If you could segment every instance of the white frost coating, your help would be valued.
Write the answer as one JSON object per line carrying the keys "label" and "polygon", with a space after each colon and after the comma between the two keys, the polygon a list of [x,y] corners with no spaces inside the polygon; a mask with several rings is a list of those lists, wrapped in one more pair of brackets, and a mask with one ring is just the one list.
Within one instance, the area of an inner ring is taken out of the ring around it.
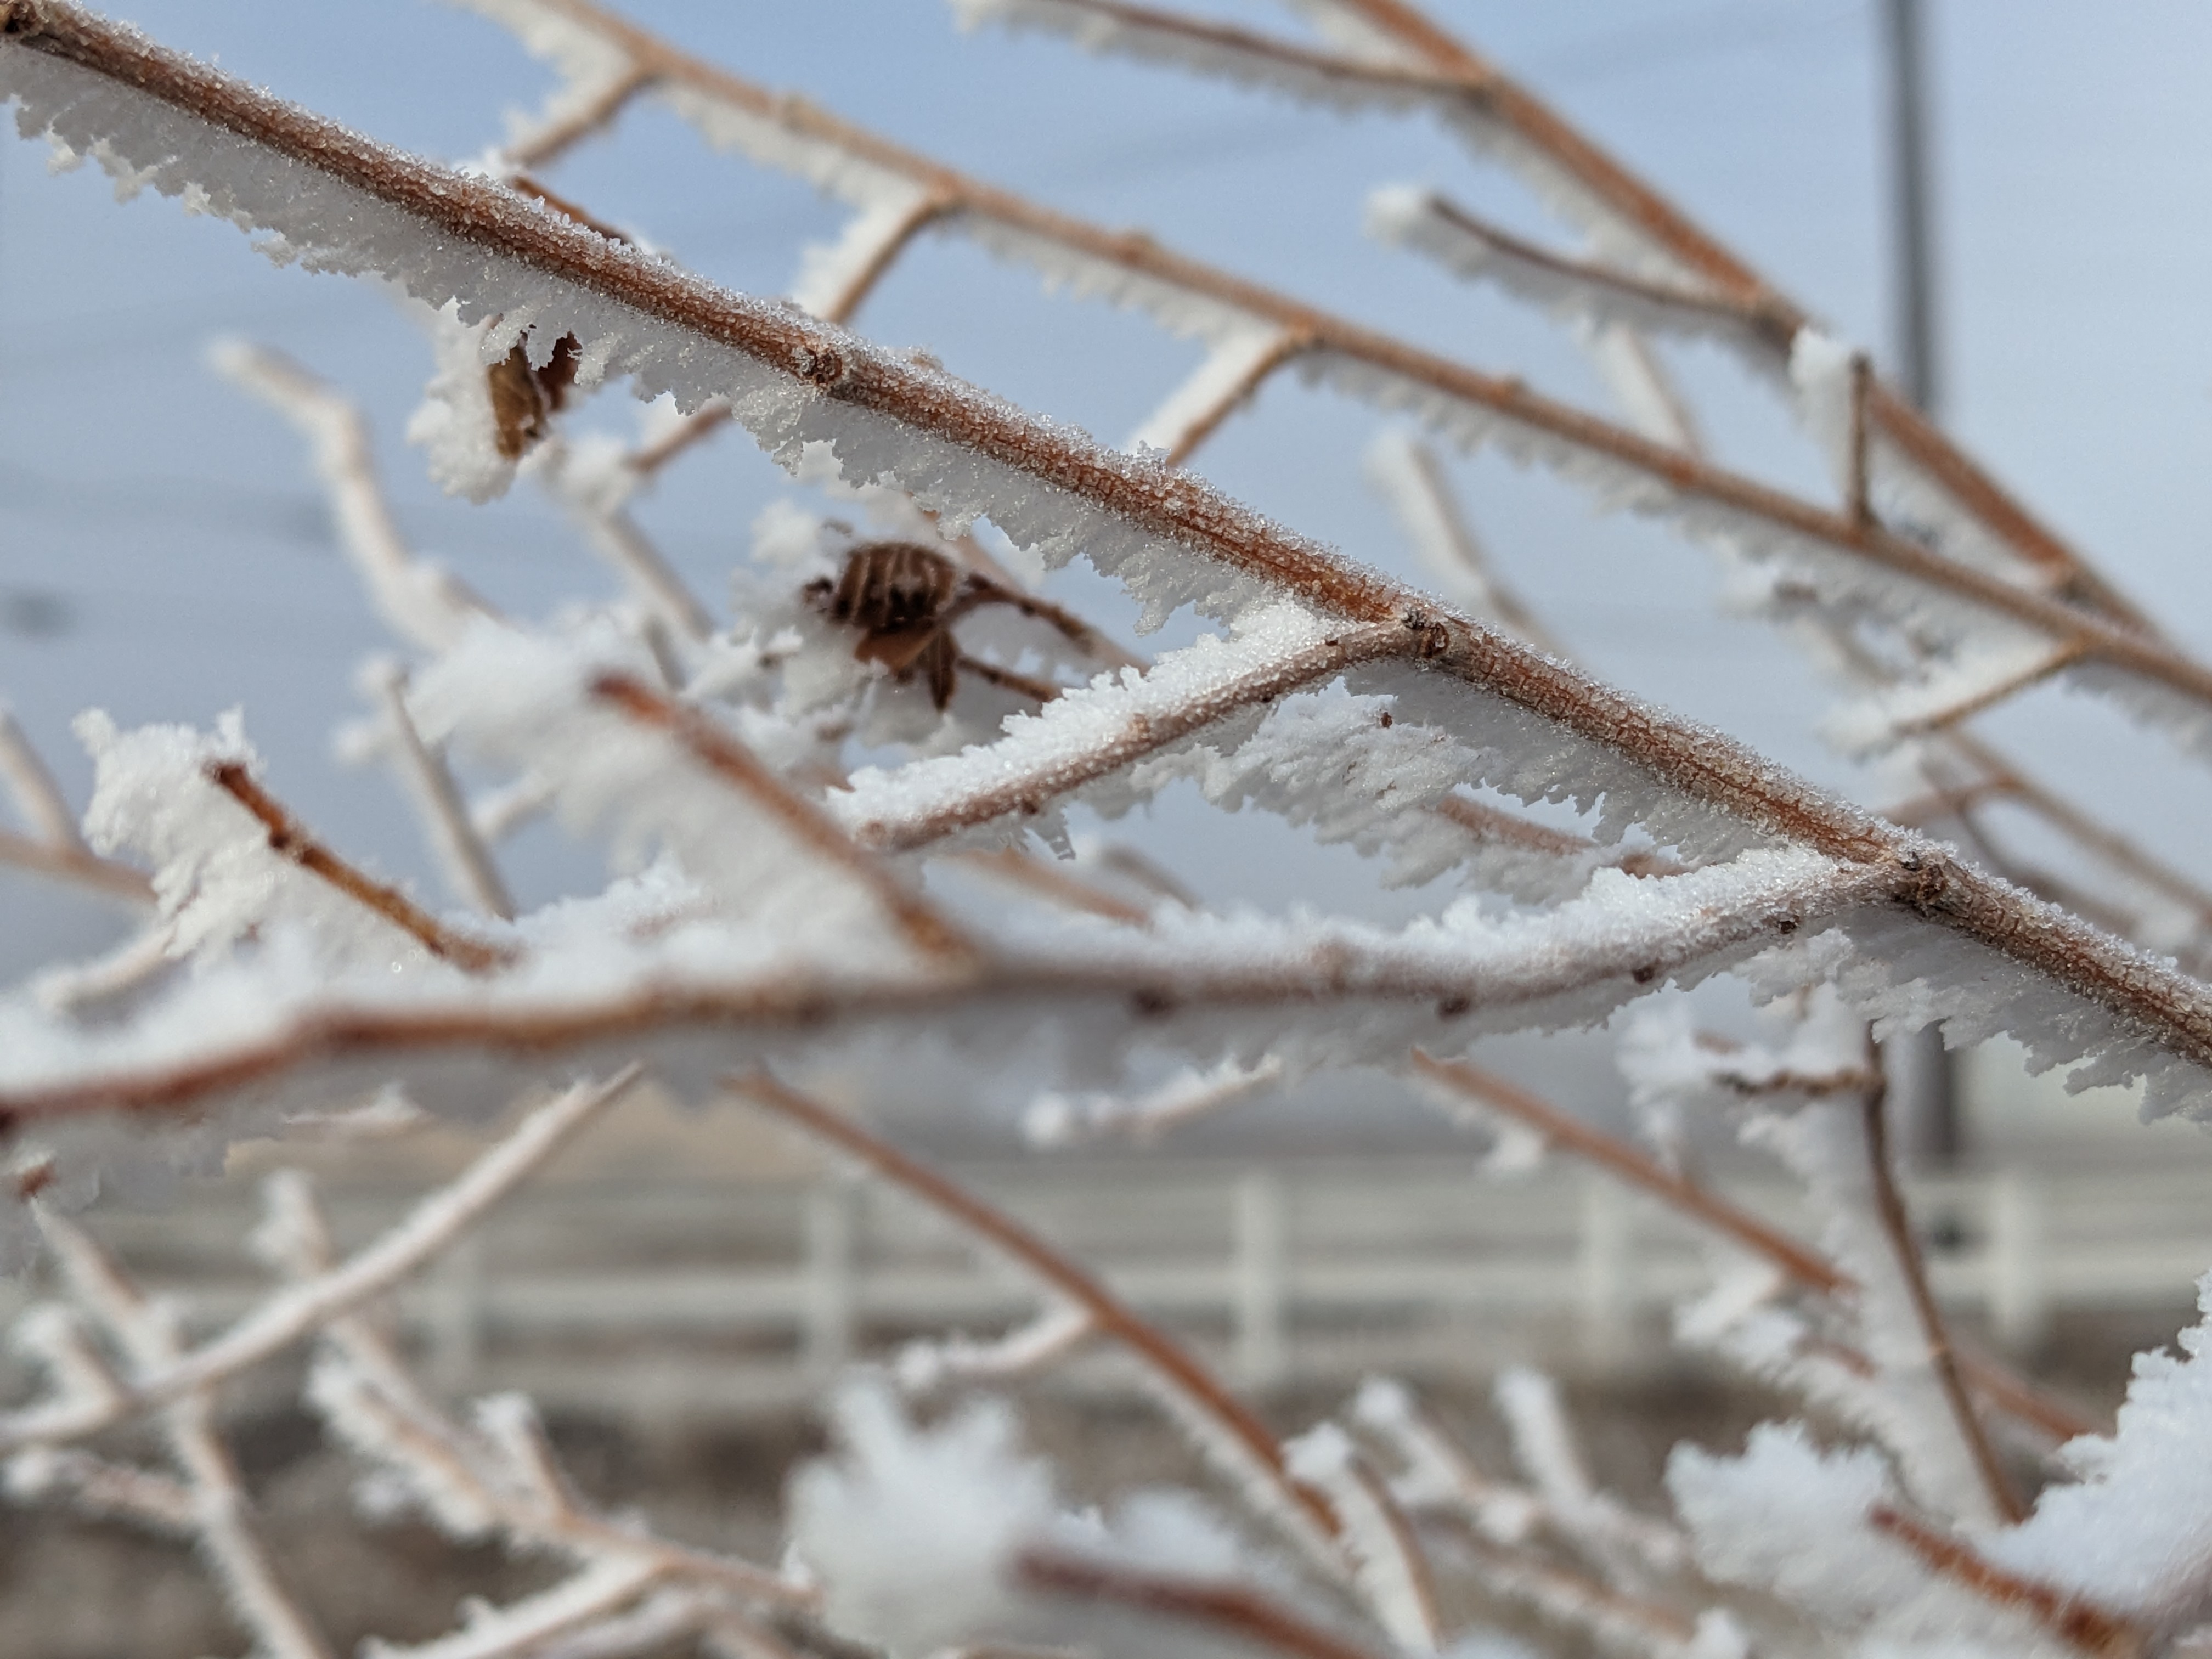
{"label": "white frost coating", "polygon": [[224,716],[211,734],[169,725],[120,732],[105,714],[94,710],[79,717],[75,729],[95,763],[95,783],[84,824],[92,846],[104,854],[134,853],[153,864],[157,909],[167,928],[165,951],[172,959],[209,963],[243,939],[270,927],[296,928],[325,963],[450,977],[417,942],[391,923],[270,848],[267,831],[237,799],[210,780],[210,768],[228,763],[257,775],[259,768],[236,710]]}
{"label": "white frost coating", "polygon": [[832,1407],[837,1452],[799,1471],[788,1497],[789,1535],[795,1552],[823,1586],[824,1613],[839,1632],[884,1644],[896,1659],[915,1659],[1000,1628],[1016,1604],[1005,1580],[1011,1555],[1043,1533],[1054,1520],[1052,1483],[1047,1465],[1020,1455],[1012,1417],[1001,1405],[973,1401],[940,1424],[921,1429],[908,1421],[896,1399],[879,1380],[862,1376],[842,1387]]}
{"label": "white frost coating", "polygon": [[1238,714],[1254,699],[1253,687],[1276,684],[1285,665],[1318,652],[1342,627],[1291,601],[1279,601],[1243,620],[1231,640],[1205,635],[1188,648],[1163,656],[1146,673],[1125,668],[1118,678],[1102,674],[1087,687],[1064,694],[1033,714],[1010,716],[1000,742],[890,770],[870,768],[854,774],[848,793],[830,799],[830,809],[866,842],[898,847],[966,802],[1012,789],[1001,813],[1033,812],[1077,789],[1133,805],[1135,781],[1119,774],[1097,776],[1101,751],[1147,747],[1154,726],[1203,712],[1216,720]]}
{"label": "white frost coating", "polygon": [[845,309],[856,283],[865,281],[915,231],[917,216],[927,209],[932,194],[918,185],[910,185],[869,202],[850,220],[834,244],[810,244],[802,253],[800,269],[790,292],[793,301],[812,314],[826,317]]}
{"label": "white frost coating", "polygon": [[[1713,342],[1730,348],[1750,369],[1771,380],[1781,369],[1773,348],[1740,311],[1691,284],[1650,283],[1625,288],[1576,270],[1563,270],[1484,234],[1480,225],[1448,215],[1437,193],[1417,186],[1389,185],[1371,192],[1366,203],[1365,229],[1378,240],[1425,254],[1462,277],[1492,282],[1515,297],[1534,305],[1564,323],[1624,326],[1640,335]],[[1623,271],[1634,283],[1638,273]]]}
{"label": "white frost coating", "polygon": [[[1193,779],[1212,801],[1233,810],[1249,801],[1315,829],[1322,840],[1389,856],[1389,880],[1419,884],[1478,852],[1469,833],[1428,811],[1461,784],[1482,783],[1527,800],[1571,801],[1582,811],[1604,803],[1595,838],[1610,844],[1638,823],[1696,858],[1726,858],[1766,838],[1656,783],[1644,769],[1484,691],[1387,664],[1352,670],[1356,683],[1389,688],[1371,694],[1338,689],[1282,696],[1295,665],[1341,629],[1285,600],[1246,617],[1229,641],[1210,636],[1160,659],[1148,672],[1101,677],[1031,714],[1009,717],[999,743],[887,771],[872,768],[854,775],[849,793],[831,797],[830,808],[866,843],[902,848],[951,833],[960,815],[994,838],[1036,822],[1036,815],[1073,797],[1115,816],[1181,777]],[[1604,855],[1558,859],[1510,847],[1476,857],[1476,879],[1499,877],[1533,897],[1573,890]],[[1099,777],[1097,756],[1118,745],[1139,759]],[[1156,735],[1198,714],[1206,718],[1189,737],[1159,744]],[[994,802],[990,817],[975,817],[970,802]],[[1259,690],[1281,699],[1262,714]]]}
{"label": "white frost coating", "polygon": [[1874,1530],[1867,1518],[1876,1507],[1900,1508],[1879,1454],[1867,1449],[1824,1453],[1799,1425],[1765,1424],[1753,1430],[1741,1456],[1718,1457],[1684,1443],[1669,1457],[1666,1481],[1678,1512],[1692,1537],[1699,1565],[1710,1578],[1775,1594],[1825,1627],[1874,1639],[1852,1651],[2033,1656],[2048,1659],[2079,1652],[2026,1619],[1929,1574],[1903,1544]]}
{"label": "white frost coating", "polygon": [[954,0],[963,22],[997,21],[1061,33],[1085,48],[1166,64],[1346,113],[1429,110],[1476,154],[1509,167],[1553,210],[1583,230],[1607,258],[1642,273],[1679,277],[1686,273],[1647,234],[1484,108],[1481,100],[1463,96],[1450,81],[1425,76],[1426,64],[1413,50],[1348,10],[1303,3],[1321,33],[1349,56],[1349,74],[1284,55],[1104,12],[1075,0]]}
{"label": "white frost coating", "polygon": [[450,304],[422,317],[432,346],[434,370],[406,428],[407,441],[424,449],[428,473],[446,492],[480,504],[503,495],[514,479],[517,461],[499,453],[486,369],[507,353],[507,345],[489,352],[486,343],[495,325],[488,319],[472,325],[461,322],[456,306]]}
{"label": "white frost coating", "polygon": [[2062,1454],[2078,1481],[2046,1487],[2028,1521],[1984,1541],[1984,1552],[1999,1565],[2064,1590],[2076,1592],[2111,1611],[2146,1619],[2167,1630],[2203,1619],[2212,1584],[2212,1274],[2198,1282],[2198,1305],[2205,1318],[2179,1334],[2179,1358],[2157,1348],[2139,1354],[2112,1435],[2074,1440]]}
{"label": "white frost coating", "polygon": [[428,738],[447,738],[505,768],[532,767],[553,787],[556,808],[573,828],[608,833],[618,862],[637,868],[665,847],[720,901],[726,913],[795,948],[800,956],[863,971],[896,970],[908,950],[875,896],[743,789],[714,776],[667,733],[644,726],[588,691],[597,675],[617,671],[652,684],[653,669],[621,635],[602,625],[568,641],[551,640],[487,623],[422,675],[413,705]]}
{"label": "white frost coating", "polygon": [[1058,1147],[1123,1133],[1139,1144],[1149,1144],[1170,1127],[1267,1090],[1284,1079],[1286,1068],[1273,1056],[1251,1066],[1231,1060],[1205,1070],[1185,1066],[1157,1087],[1133,1097],[1095,1093],[1074,1097],[1054,1090],[1036,1096],[1023,1115],[1024,1133],[1032,1146]]}
{"label": "white frost coating", "polygon": [[1141,424],[1125,447],[1134,453],[1151,449],[1171,454],[1179,452],[1199,427],[1211,424],[1256,389],[1258,377],[1294,343],[1296,334],[1275,326],[1254,324],[1214,342],[1197,367]]}
{"label": "white frost coating", "polygon": [[1796,396],[1799,417],[1825,459],[1839,496],[1849,498],[1856,483],[1856,464],[1853,451],[1855,363],[1860,355],[1848,344],[1809,326],[1801,329],[1793,339],[1789,364],[1789,375]]}
{"label": "white frost coating", "polygon": [[1349,1436],[1334,1423],[1325,1420],[1285,1444],[1285,1467],[1291,1478],[1323,1493],[1339,1522],[1340,1544],[1353,1562],[1353,1584],[1384,1631],[1401,1649],[1418,1653],[1435,1653],[1439,1646],[1439,1633],[1423,1577],[1390,1515],[1362,1474],[1358,1452]]}
{"label": "white frost coating", "polygon": [[2077,653],[2040,634],[1991,622],[1986,630],[1945,655],[1926,659],[1919,673],[1839,703],[1821,720],[1820,734],[1841,752],[1862,759],[1885,751],[1905,738],[1949,725],[2016,690],[2066,669]]}
{"label": "white frost coating", "polygon": [[532,0],[449,0],[490,18],[514,33],[532,55],[555,65],[563,81],[535,119],[510,112],[508,148],[520,149],[538,134],[558,126],[587,109],[635,71],[630,57],[611,37],[555,6]]}

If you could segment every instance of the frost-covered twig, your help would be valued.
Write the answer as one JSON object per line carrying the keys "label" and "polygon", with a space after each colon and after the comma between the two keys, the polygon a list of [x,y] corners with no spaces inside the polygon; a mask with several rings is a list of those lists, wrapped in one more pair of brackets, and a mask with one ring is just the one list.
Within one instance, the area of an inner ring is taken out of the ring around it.
{"label": "frost-covered twig", "polygon": [[406,674],[395,665],[378,675],[377,684],[410,789],[426,821],[452,886],[489,916],[510,921],[514,913],[513,902],[490,849],[477,831],[442,757],[425,744],[406,706]]}
{"label": "frost-covered twig", "polygon": [[[215,1427],[210,1389],[204,1384],[171,1400],[161,1411],[163,1437],[182,1478],[191,1527],[229,1607],[268,1659],[330,1659],[332,1650],[282,1583],[249,1517],[250,1504],[230,1452]],[[51,1210],[38,1206],[38,1223],[73,1297],[106,1327],[112,1340],[140,1374],[174,1366],[180,1355],[174,1309],[147,1300],[88,1233]]]}
{"label": "frost-covered twig", "polygon": [[976,950],[945,917],[849,841],[834,820],[791,790],[775,774],[696,710],[663,696],[631,677],[612,673],[601,676],[589,687],[592,695],[643,726],[668,731],[693,758],[724,783],[740,792],[824,860],[838,866],[872,893],[918,949],[941,962],[956,965],[973,961]]}
{"label": "frost-covered twig", "polygon": [[378,477],[367,422],[355,403],[284,354],[267,347],[227,340],[210,349],[210,360],[224,376],[270,404],[308,439],[340,539],[384,622],[410,643],[432,651],[449,646],[472,617],[491,614],[488,605],[448,572],[418,557],[401,532]]}
{"label": "frost-covered twig", "polygon": [[1863,1097],[1863,1133],[1877,1216],[1909,1294],[1914,1313],[1926,1343],[1928,1361],[1996,1514],[2009,1523],[2020,1522],[2027,1511],[1994,1449],[1968,1393],[1946,1322],[1929,1287],[1925,1264],[1901,1193],[1896,1183],[1888,1141],[1886,1085],[1876,1070]]}
{"label": "frost-covered twig", "polygon": [[1279,1057],[1271,1056],[1252,1065],[1230,1060],[1205,1073],[1186,1068],[1155,1088],[1133,1097],[1095,1096],[1076,1100],[1054,1091],[1037,1097],[1024,1116],[1024,1131],[1033,1145],[1059,1146],[1118,1134],[1147,1144],[1175,1125],[1217,1110],[1271,1087],[1285,1077],[1288,1070]]}
{"label": "frost-covered twig", "polygon": [[[1307,47],[1255,32],[1115,0],[957,0],[970,19],[997,15],[1057,28],[1094,47],[1126,50],[1315,99],[1342,109],[1431,110],[1476,147],[1528,175],[1541,194],[1589,233],[1613,262],[1667,282],[1692,286],[1746,307],[1784,337],[1795,337],[1810,315],[1640,176],[1545,102],[1403,0],[1309,0],[1305,6],[1338,41],[1358,40],[1358,49]],[[1973,519],[2054,585],[2124,623],[2148,630],[2146,617],[1908,402],[1877,381],[1871,388],[1869,415],[1885,437]]]}
{"label": "frost-covered twig", "polygon": [[[1771,1264],[1808,1290],[1827,1295],[1849,1294],[1856,1282],[1825,1256],[1711,1189],[1503,1078],[1462,1062],[1440,1061],[1417,1051],[1411,1063],[1417,1075],[1479,1103],[1483,1110],[1500,1113],[1528,1127],[1549,1144],[1583,1158],[1626,1183],[1658,1199]],[[2060,1443],[2096,1431],[2091,1420],[1983,1356],[1960,1352],[1956,1361],[1976,1389],[2007,1413],[2039,1428]]]}
{"label": "frost-covered twig", "polygon": [[763,1072],[733,1079],[738,1092],[809,1134],[839,1148],[884,1178],[927,1202],[978,1238],[1011,1258],[1063,1300],[1084,1310],[1100,1334],[1121,1345],[1180,1407],[1181,1420],[1206,1425],[1201,1446],[1234,1480],[1238,1492],[1265,1518],[1324,1563],[1335,1558],[1334,1524],[1327,1507],[1291,1476],[1283,1445],[1261,1420],[1200,1364],[1075,1261],[969,1191],[896,1148],[850,1119]]}
{"label": "frost-covered twig", "polygon": [[1324,1420],[1286,1446],[1290,1472],[1302,1484],[1323,1495],[1335,1517],[1337,1532],[1353,1569],[1353,1586],[1376,1622],[1401,1647],[1417,1653],[1438,1651],[1445,1638],[1431,1565],[1412,1523],[1389,1488],[1370,1467],[1359,1447],[1336,1425]]}
{"label": "frost-covered twig", "polygon": [[1868,1525],[1899,1540],[1929,1569],[1997,1606],[2023,1612],[2051,1632],[2097,1659],[2136,1659],[2148,1650],[2147,1637],[2140,1628],[2082,1598],[2064,1594],[2035,1580],[2014,1573],[1987,1559],[1968,1544],[1930,1527],[1895,1508],[1882,1504],[1868,1511]]}
{"label": "frost-covered twig", "polygon": [[238,761],[222,761],[210,764],[206,774],[211,782],[238,802],[264,830],[270,850],[314,875],[341,893],[416,939],[430,953],[468,972],[480,974],[509,964],[514,959],[511,951],[459,933],[421,908],[399,890],[367,876],[315,839]]}
{"label": "frost-covered twig", "polygon": [[220,1334],[162,1363],[138,1367],[117,1391],[58,1399],[0,1415],[0,1451],[76,1439],[144,1412],[186,1398],[277,1353],[343,1314],[386,1292],[421,1268],[637,1081],[642,1069],[632,1065],[602,1084],[580,1083],[531,1114],[447,1188],[428,1198],[382,1237],[323,1276],[285,1288],[249,1311]]}

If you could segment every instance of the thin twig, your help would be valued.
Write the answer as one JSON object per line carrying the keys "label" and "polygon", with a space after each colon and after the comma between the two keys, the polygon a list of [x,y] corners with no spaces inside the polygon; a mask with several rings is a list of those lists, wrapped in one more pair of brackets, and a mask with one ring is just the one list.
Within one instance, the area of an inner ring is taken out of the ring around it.
{"label": "thin twig", "polygon": [[18,722],[8,709],[0,706],[0,780],[4,781],[26,823],[43,842],[59,851],[89,854],[76,817],[58,785]]}
{"label": "thin twig", "polygon": [[141,904],[153,903],[155,895],[151,879],[137,867],[81,849],[58,846],[0,829],[0,862],[85,886],[101,894]]}
{"label": "thin twig", "polygon": [[516,170],[542,168],[578,143],[614,121],[629,101],[653,85],[655,78],[649,68],[635,65],[617,76],[580,107],[506,151],[505,161]]}
{"label": "thin twig", "polygon": [[1926,1346],[1928,1362],[1995,1513],[2009,1525],[2024,1519],[2027,1510],[1997,1457],[1966,1389],[1945,1322],[1928,1282],[1925,1265],[1893,1170],[1887,1123],[1887,1083],[1878,1062],[1869,1066],[1873,1080],[1863,1094],[1863,1123],[1876,1215],[1908,1293]]}
{"label": "thin twig", "polygon": [[443,757],[424,742],[406,706],[406,672],[395,665],[379,678],[378,690],[393,728],[410,789],[431,830],[433,841],[453,887],[489,916],[510,921],[514,914],[513,901],[490,849],[477,833]]}
{"label": "thin twig", "polygon": [[845,870],[871,891],[917,949],[941,963],[963,965],[977,960],[977,948],[947,919],[894,876],[880,861],[858,848],[831,817],[792,790],[752,754],[696,709],[659,694],[629,675],[607,672],[592,682],[592,694],[643,725],[666,731],[697,761],[723,781],[736,787],[819,856]]}
{"label": "thin twig", "polygon": [[[1623,1182],[1653,1195],[1769,1262],[1807,1289],[1826,1295],[1846,1295],[1857,1291],[1857,1282],[1820,1254],[1712,1190],[1665,1167],[1623,1140],[1607,1134],[1516,1085],[1464,1062],[1440,1061],[1417,1049],[1411,1062],[1415,1073],[1522,1122],[1554,1146],[1586,1159]],[[1959,1354],[1955,1361],[1992,1404],[2063,1442],[2097,1431],[2095,1425],[2072,1408],[2033,1388],[1996,1363],[1972,1354]]]}
{"label": "thin twig", "polygon": [[1024,1585],[1040,1591],[1170,1615],[1208,1626],[1244,1641],[1307,1659],[1376,1659],[1375,1655],[1313,1624],[1256,1589],[1237,1582],[1176,1577],[1035,1548],[1023,1553],[1016,1562],[1015,1575]]}
{"label": "thin twig", "polygon": [[1017,847],[990,850],[964,850],[950,854],[951,858],[1036,893],[1060,906],[1131,926],[1146,927],[1153,921],[1152,909],[1128,902],[1077,878]]}
{"label": "thin twig", "polygon": [[167,1405],[261,1362],[411,1276],[635,1084],[643,1069],[632,1064],[604,1084],[579,1084],[532,1113],[447,1187],[422,1201],[404,1220],[331,1272],[273,1295],[215,1337],[166,1364],[139,1369],[112,1397],[59,1400],[0,1415],[0,1452],[81,1438],[134,1415]]}
{"label": "thin twig", "polygon": [[317,841],[236,762],[216,762],[207,767],[208,780],[239,802],[264,828],[270,851],[311,873],[413,938],[433,955],[471,974],[483,974],[509,964],[516,958],[513,951],[471,939],[453,931],[396,889],[366,876]]}
{"label": "thin twig", "polygon": [[1947,1535],[1887,1505],[1877,1504],[1867,1513],[1869,1526],[1899,1540],[1930,1571],[1996,1605],[2024,1613],[2045,1629],[2097,1659],[2137,1659],[2149,1646],[2145,1633],[2135,1625],[2089,1602],[2007,1571],[1959,1540]]}
{"label": "thin twig", "polygon": [[1195,1359],[1073,1259],[960,1185],[896,1148],[853,1121],[762,1070],[730,1080],[736,1091],[819,1139],[836,1146],[881,1176],[927,1203],[1016,1261],[1057,1295],[1087,1312],[1098,1332],[1121,1345],[1179,1399],[1214,1426],[1273,1487],[1277,1519],[1303,1521],[1302,1541],[1331,1536],[1334,1523],[1326,1505],[1289,1476],[1283,1446],[1261,1420]]}

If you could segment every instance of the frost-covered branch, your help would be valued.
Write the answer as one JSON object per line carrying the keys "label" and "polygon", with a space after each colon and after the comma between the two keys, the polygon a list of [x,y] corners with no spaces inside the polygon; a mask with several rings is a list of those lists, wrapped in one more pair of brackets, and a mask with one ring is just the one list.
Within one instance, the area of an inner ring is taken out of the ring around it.
{"label": "frost-covered branch", "polygon": [[[2212,694],[2212,677],[2155,641],[2132,611],[2112,618],[1894,534],[1852,514],[1819,507],[1534,393],[1517,380],[1482,374],[1136,238],[1084,223],[956,173],[799,100],[773,94],[681,52],[583,0],[558,0],[563,27],[655,68],[658,86],[715,142],[743,148],[763,164],[792,170],[867,210],[880,200],[907,201],[916,191],[951,203],[937,221],[1072,283],[1152,309],[1171,325],[1213,340],[1217,351],[1144,434],[1153,443],[1176,443],[1248,393],[1266,367],[1298,360],[1346,392],[1406,407],[1466,443],[1497,437],[1507,449],[1590,482],[1607,500],[1671,516],[1737,554],[1817,570],[1816,589],[1847,581],[1854,596],[1911,611],[1929,604],[1965,608],[1992,625],[2020,628],[2130,675],[2144,675],[2195,703]],[[500,0],[490,9],[524,32],[547,0]],[[2071,593],[2095,586],[2068,554],[2057,580]],[[1877,418],[1889,404],[1877,387],[1868,406]]]}
{"label": "frost-covered branch", "polygon": [[[1812,318],[1650,183],[1531,92],[1403,0],[1301,0],[1332,42],[1321,49],[1121,0],[956,0],[965,20],[995,18],[1049,27],[1094,49],[1122,50],[1344,109],[1430,112],[1481,155],[1510,167],[1595,243],[1607,264],[1653,283],[1699,289],[1761,317],[1783,337],[1796,337]],[[1968,518],[2056,586],[2122,623],[2148,630],[2144,615],[1908,402],[1877,381],[1869,404],[1872,422],[1942,500],[1955,502]]]}
{"label": "frost-covered branch", "polygon": [[406,674],[394,666],[380,673],[376,684],[410,794],[429,827],[433,841],[453,890],[486,915],[504,921],[514,919],[514,906],[492,852],[473,823],[444,758],[424,742],[406,706]]}
{"label": "frost-covered branch", "polygon": [[[1650,1194],[1778,1269],[1804,1289],[1823,1295],[1850,1295],[1857,1282],[1829,1258],[1705,1186],[1668,1167],[1623,1139],[1611,1135],[1504,1078],[1463,1062],[1443,1062],[1417,1051],[1411,1060],[1413,1074],[1527,1127],[1548,1146],[1586,1160],[1627,1185]],[[1969,1352],[1954,1356],[1964,1376],[1993,1405],[2062,1443],[2095,1431],[2091,1420],[1996,1363]],[[1863,1091],[1867,1079],[1859,1078],[1850,1086]]]}
{"label": "frost-covered branch", "polygon": [[208,780],[246,810],[265,833],[270,851],[297,866],[416,940],[431,954],[471,973],[483,973],[511,963],[509,951],[460,934],[421,908],[398,889],[370,878],[319,842],[251,774],[245,763],[220,760],[208,768]]}
{"label": "frost-covered branch", "polygon": [[1887,1132],[1885,1087],[1878,1081],[1865,1092],[1863,1105],[1863,1135],[1873,1189],[1875,1212],[1911,1301],[1912,1310],[1927,1346],[1928,1361],[1995,1513],[2006,1522],[2017,1522],[2026,1512],[1971,1401],[1945,1320],[1930,1288],[1924,1261],[1894,1175]]}
{"label": "frost-covered branch", "polygon": [[[806,437],[812,424],[854,454],[891,439],[908,487],[991,513],[1015,540],[1065,549],[1076,532],[1095,562],[1134,579],[1153,600],[1212,594],[1219,604],[1243,581],[1279,585],[1352,622],[1395,623],[1405,630],[1404,655],[1567,726],[1699,800],[1838,856],[1888,867],[1899,900],[2086,996],[2133,1027],[2192,1056],[2212,1056],[2212,1015],[2197,987],[1921,846],[1815,794],[1726,743],[1643,708],[1243,513],[1196,480],[1088,447],[905,358],[880,351],[789,311],[726,295],[491,184],[426,167],[49,0],[9,0],[0,77],[33,105],[33,125],[73,132],[117,166],[144,166],[160,187],[179,189],[197,171],[216,180],[233,216],[284,232],[332,264],[384,270],[428,296],[503,309],[507,327],[580,340],[591,373],[626,368],[651,388],[688,386],[693,400],[720,393],[777,444]],[[1143,550],[1166,543],[1215,564],[1213,571],[1171,576]],[[2116,630],[2112,648],[2131,657],[2157,648]],[[2094,622],[2061,605],[2085,639]],[[2008,588],[2007,603],[2054,604]],[[357,210],[333,222],[339,197]]]}
{"label": "frost-covered branch", "polygon": [[872,1134],[849,1117],[761,1072],[733,1080],[738,1092],[785,1121],[850,1155],[875,1174],[929,1205],[1024,1269],[1060,1299],[1084,1310],[1097,1334],[1118,1344],[1135,1359],[1176,1409],[1177,1419],[1198,1432],[1199,1444],[1260,1516],[1280,1529],[1310,1556],[1327,1564],[1335,1558],[1334,1522],[1326,1506],[1293,1477],[1282,1444],[1253,1413],[1186,1352],[1080,1265],[975,1194]]}

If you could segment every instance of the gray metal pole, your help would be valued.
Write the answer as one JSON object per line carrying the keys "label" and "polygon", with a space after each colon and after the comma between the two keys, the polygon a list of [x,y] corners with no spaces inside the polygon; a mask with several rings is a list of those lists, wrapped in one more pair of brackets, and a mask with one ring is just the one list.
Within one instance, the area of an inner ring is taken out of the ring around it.
{"label": "gray metal pole", "polygon": [[[1887,69],[1892,272],[1892,329],[1897,385],[1913,404],[1931,415],[1938,413],[1942,390],[1935,285],[1923,9],[1920,0],[1881,0],[1881,40]],[[1884,1058],[1892,1121],[1907,1157],[1924,1168],[1956,1164],[1966,1148],[1958,1064],[1933,1028],[1887,1044]]]}
{"label": "gray metal pole", "polygon": [[1935,305],[1925,47],[1921,0],[1882,0],[1889,98],[1895,349],[1901,388],[1917,406],[1932,415],[1939,412],[1942,388]]}

